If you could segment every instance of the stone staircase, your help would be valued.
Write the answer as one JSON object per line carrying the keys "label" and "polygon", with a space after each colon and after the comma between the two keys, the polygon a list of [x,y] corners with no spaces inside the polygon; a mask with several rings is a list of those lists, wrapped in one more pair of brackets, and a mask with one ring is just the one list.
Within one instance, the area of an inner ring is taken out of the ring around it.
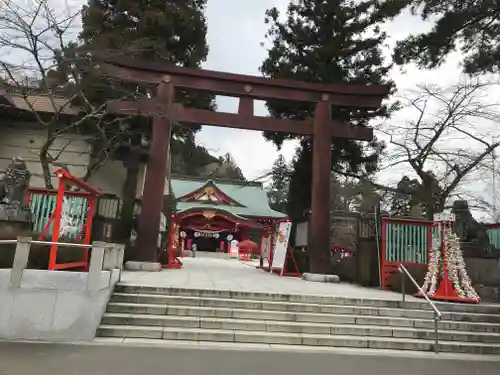
{"label": "stone staircase", "polygon": [[[118,284],[98,330],[98,336],[106,337],[223,342],[342,347],[429,351],[434,351],[434,330],[433,313],[424,301],[408,301],[402,309],[401,302],[321,296],[273,294],[260,293],[134,286]],[[439,351],[444,352],[484,354],[500,354],[500,305],[438,304],[438,308],[444,313],[439,325]]]}

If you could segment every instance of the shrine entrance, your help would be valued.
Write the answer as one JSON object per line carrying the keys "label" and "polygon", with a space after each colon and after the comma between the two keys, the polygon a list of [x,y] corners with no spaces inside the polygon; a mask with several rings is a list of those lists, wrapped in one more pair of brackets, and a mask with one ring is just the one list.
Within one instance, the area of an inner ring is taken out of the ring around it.
{"label": "shrine entrance", "polygon": [[[196,246],[197,251],[212,252],[216,252],[218,248],[218,243],[217,238],[216,238],[212,236],[205,236],[206,233],[200,233],[203,235],[196,237],[195,237],[193,241]],[[207,234],[211,235],[213,233],[207,233]]]}
{"label": "shrine entrance", "polygon": [[233,215],[220,209],[212,210],[202,208],[191,209],[185,212],[181,212],[174,216],[174,220],[179,227],[180,247],[189,250],[195,247],[196,251],[215,252],[228,252],[229,244],[232,240],[241,241],[248,238],[248,233],[254,231],[258,231],[260,237],[260,233],[264,228],[262,225],[246,218]]}
{"label": "shrine entrance", "polygon": [[170,180],[171,195],[175,201],[176,212],[171,217],[173,225],[172,241],[176,248],[183,250],[193,250],[193,246],[198,251],[228,253],[231,241],[235,240],[239,242],[250,238],[257,243],[266,235],[273,223],[286,218],[285,214],[271,209],[265,192],[261,183],[243,181],[215,180],[196,177],[177,176],[173,175]]}
{"label": "shrine entrance", "polygon": [[[109,112],[121,114],[153,117],[152,139],[143,192],[144,199],[139,220],[137,262],[154,262],[157,255],[157,231],[160,221],[160,215],[168,172],[171,131],[174,123],[211,125],[215,126],[289,133],[313,137],[312,187],[310,227],[308,234],[308,247],[310,271],[314,273],[328,273],[330,266],[330,208],[331,141],[333,137],[364,141],[373,140],[373,129],[363,126],[357,126],[332,119],[332,105],[364,111],[377,110],[380,106],[383,98],[388,96],[391,88],[387,85],[331,84],[315,83],[271,79],[197,69],[177,67],[165,62],[150,62],[121,57],[111,57],[103,60],[100,66],[103,72],[113,79],[157,86],[156,98],[143,98],[138,100],[114,102],[109,105]],[[174,103],[174,88],[210,92],[214,94],[239,98],[238,113],[227,113],[183,107],[180,103]],[[315,103],[315,114],[313,119],[281,119],[254,115],[254,102],[256,100],[280,100]]]}

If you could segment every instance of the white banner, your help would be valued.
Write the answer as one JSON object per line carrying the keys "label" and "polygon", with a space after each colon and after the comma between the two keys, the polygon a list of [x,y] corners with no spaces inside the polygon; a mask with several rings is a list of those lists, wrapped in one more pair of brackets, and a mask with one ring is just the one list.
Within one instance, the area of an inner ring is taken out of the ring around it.
{"label": "white banner", "polygon": [[235,240],[233,240],[229,242],[229,254],[230,258],[238,258],[239,254],[239,250],[238,245],[239,241]]}
{"label": "white banner", "polygon": [[277,235],[275,239],[275,243],[273,251],[272,268],[284,270],[286,259],[290,234],[292,223],[290,222],[281,222],[278,228]]}
{"label": "white banner", "polygon": [[303,221],[305,222],[298,223],[295,228],[295,246],[300,247],[302,247],[307,246],[308,226],[308,221]]}
{"label": "white banner", "polygon": [[269,259],[270,249],[271,237],[270,233],[267,237],[263,237],[261,241],[261,255],[263,259]]}

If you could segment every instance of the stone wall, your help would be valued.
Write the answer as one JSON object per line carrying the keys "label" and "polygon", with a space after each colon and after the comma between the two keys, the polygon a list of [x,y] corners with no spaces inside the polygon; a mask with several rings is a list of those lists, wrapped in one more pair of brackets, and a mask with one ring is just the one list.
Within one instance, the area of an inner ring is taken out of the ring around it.
{"label": "stone wall", "polygon": [[[2,134],[0,138],[0,171],[4,171],[10,163],[13,157],[22,157],[27,163],[28,169],[31,174],[31,179],[30,183],[31,187],[45,188],[43,177],[42,168],[39,157],[41,148],[45,142],[47,136],[45,130],[35,123],[14,123],[3,123],[1,127]],[[56,139],[50,149],[50,151],[54,156],[59,155],[58,162],[66,165],[71,173],[79,178],[85,174],[89,160],[90,147],[83,136],[73,135],[62,135]],[[53,182],[55,187],[57,184],[57,179],[54,175]],[[51,167],[52,171],[56,171],[57,167]]]}
{"label": "stone wall", "polygon": [[23,262],[30,253],[25,251],[28,243],[24,242],[17,248],[13,268],[0,270],[0,339],[21,340],[35,340],[57,342],[89,341],[93,339],[114,287],[120,278],[123,258],[123,246],[99,243],[94,243],[89,272],[71,272],[24,269]]}
{"label": "stone wall", "polygon": [[484,302],[500,302],[500,259],[466,257],[465,259],[468,275],[470,276],[476,290]]}

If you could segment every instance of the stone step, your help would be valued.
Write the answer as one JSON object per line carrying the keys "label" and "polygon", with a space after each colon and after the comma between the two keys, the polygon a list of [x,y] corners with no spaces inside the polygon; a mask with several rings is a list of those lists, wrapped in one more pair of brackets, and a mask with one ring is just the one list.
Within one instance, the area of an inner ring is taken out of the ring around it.
{"label": "stone step", "polygon": [[[330,296],[298,295],[290,294],[267,293],[221,290],[189,289],[183,288],[161,287],[133,285],[120,283],[116,285],[115,292],[134,294],[154,294],[176,296],[229,299],[261,301],[292,302],[328,305],[372,306],[380,307],[397,308],[402,306],[401,300],[388,300],[357,298],[350,298]],[[435,304],[442,311],[449,311],[467,313],[500,314],[500,304],[473,304],[445,303],[436,301]],[[429,304],[423,300],[415,300],[413,299],[405,302],[404,307],[409,309],[430,310]]]}
{"label": "stone step", "polygon": [[[225,299],[196,299],[192,297],[187,298],[163,296],[139,295],[134,298],[157,303],[111,302],[108,306],[110,312],[119,312],[165,314],[168,308],[170,315],[198,315],[197,311],[205,315],[204,309],[209,310],[208,314],[217,314],[212,316],[245,318],[249,315],[264,315],[263,319],[276,320],[295,320],[294,315],[317,315],[321,316],[329,314],[373,316],[394,317],[424,319],[433,319],[433,313],[426,310],[414,310],[408,309],[361,306],[327,305],[295,303],[248,301]],[[500,315],[444,312],[442,320],[474,322],[500,323]],[[233,316],[233,310],[239,315],[243,314],[246,316]],[[234,301],[234,306],[241,306],[241,308],[231,306]],[[172,306],[171,301],[177,303]],[[186,310],[181,313],[180,309]],[[174,313],[169,311],[179,311]],[[274,318],[268,316],[276,316]]]}
{"label": "stone step", "polygon": [[[243,319],[212,318],[189,316],[148,315],[134,314],[118,314],[106,313],[103,318],[102,325],[119,325],[173,327],[247,331],[279,332],[311,334],[351,335],[360,336],[395,337],[403,338],[435,339],[434,329],[419,329],[412,327],[395,327],[354,324],[338,324],[270,321]],[[460,331],[441,330],[439,334],[440,339],[446,341],[459,341],[493,343],[500,343],[500,334],[490,333],[476,333]]]}
{"label": "stone step", "polygon": [[[254,343],[296,345],[344,347],[390,349],[397,350],[407,350],[430,351],[434,350],[434,344],[432,340],[411,339],[406,338],[358,336],[352,336],[317,334],[292,333],[232,330],[172,327],[117,325],[101,325],[98,330],[98,336],[103,337],[137,338],[200,341],[223,342]],[[485,354],[500,354],[500,345],[494,344],[440,341],[439,350],[443,352]]]}
{"label": "stone step", "polygon": [[[297,314],[293,317],[288,314],[281,314],[279,313],[266,316],[274,318],[266,320],[277,321],[291,321],[334,324],[353,324],[415,328],[434,329],[434,321],[427,319],[415,319],[396,317],[367,316],[357,315],[341,315],[329,314],[325,317],[318,317],[318,314]],[[457,322],[441,320],[439,323],[439,330],[446,330],[500,333],[500,324],[465,322]],[[227,318],[231,318],[232,314],[226,313],[227,310],[211,312],[214,309],[201,308],[187,311],[190,315],[183,314],[183,316],[211,317],[222,316]],[[112,304],[108,310],[118,313],[124,313],[129,315],[133,313],[142,314],[146,314],[150,311],[155,314],[155,309],[135,309],[128,304],[123,309],[121,304]],[[181,307],[171,306],[169,313],[181,312],[186,313]],[[249,319],[262,317],[260,315],[252,314]],[[164,309],[163,306],[160,310],[156,310],[159,314],[163,314]],[[155,316],[163,316],[156,314]]]}
{"label": "stone step", "polygon": [[[216,307],[225,308],[236,308],[252,310],[271,310],[295,312],[327,313],[342,314],[376,315],[387,316],[402,316],[395,312],[394,308],[371,306],[345,305],[327,305],[315,303],[282,302],[250,300],[246,299],[193,297],[187,296],[175,296],[156,294],[113,293],[111,301],[116,302],[169,305],[184,306]],[[471,317],[472,313],[459,313],[443,312],[443,319],[453,320],[450,315],[457,315],[458,320],[463,320],[467,321],[470,317],[474,321],[488,321],[500,323],[500,315],[490,314],[480,314],[477,318]],[[418,318],[428,318],[433,316],[433,313],[427,310],[409,309],[403,309],[412,311],[409,317]],[[402,310],[398,307],[397,311]]]}

